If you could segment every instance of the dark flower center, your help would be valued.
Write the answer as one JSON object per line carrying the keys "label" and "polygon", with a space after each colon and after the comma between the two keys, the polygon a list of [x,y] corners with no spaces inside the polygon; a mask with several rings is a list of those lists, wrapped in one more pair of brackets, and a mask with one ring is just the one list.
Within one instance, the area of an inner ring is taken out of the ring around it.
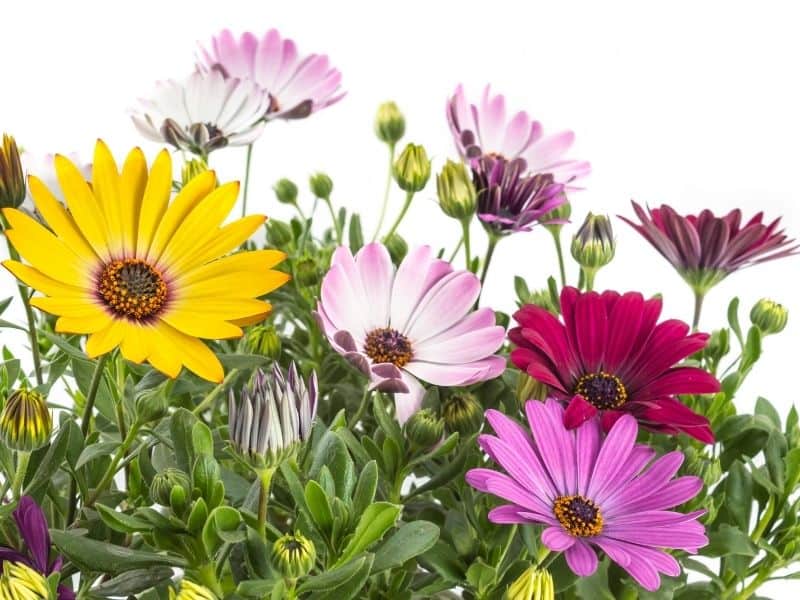
{"label": "dark flower center", "polygon": [[601,371],[598,373],[592,373],[584,375],[579,379],[573,391],[574,394],[580,394],[590,403],[598,409],[603,410],[613,409],[623,405],[627,399],[627,390],[619,378],[613,375]]}
{"label": "dark flower center", "polygon": [[168,293],[167,286],[158,270],[140,259],[125,259],[114,261],[106,265],[98,279],[98,294],[104,303],[116,314],[137,321],[147,320],[157,314],[163,307],[166,301]]}
{"label": "dark flower center", "polygon": [[375,363],[391,363],[398,367],[402,367],[408,363],[412,358],[413,354],[410,342],[407,337],[396,330],[391,328],[381,328],[371,331],[366,337],[364,351]]}
{"label": "dark flower center", "polygon": [[599,508],[592,500],[580,495],[560,496],[554,502],[553,511],[555,516],[567,532],[578,537],[590,537],[599,535],[603,528],[603,519]]}

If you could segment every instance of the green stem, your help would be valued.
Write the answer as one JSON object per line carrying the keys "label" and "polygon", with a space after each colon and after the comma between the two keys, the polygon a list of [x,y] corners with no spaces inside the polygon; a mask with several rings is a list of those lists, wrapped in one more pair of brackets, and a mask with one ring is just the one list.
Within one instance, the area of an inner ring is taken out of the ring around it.
{"label": "green stem", "polygon": [[448,262],[452,263],[455,259],[462,246],[464,242],[463,233],[462,236],[459,240],[448,261]]}
{"label": "green stem", "polygon": [[258,531],[262,538],[266,541],[266,529],[267,517],[268,501],[270,493],[271,483],[275,471],[275,467],[264,469],[259,471],[258,476],[261,484],[259,493],[258,516]]}
{"label": "green stem", "polygon": [[383,225],[386,214],[391,187],[392,180],[395,149],[395,144],[389,144],[389,160],[388,171],[384,194],[381,211],[379,217],[377,226],[373,236],[372,237],[372,241],[376,240]]}
{"label": "green stem", "polygon": [[12,494],[15,499],[19,499],[25,479],[30,458],[30,452],[18,451],[17,456],[17,464],[12,485]]}
{"label": "green stem", "polygon": [[117,468],[119,464],[126,455],[130,447],[135,440],[140,426],[138,423],[134,423],[126,436],[118,448],[97,487],[90,494],[83,506],[89,507],[92,506],[105,489],[109,486],[116,474]]}
{"label": "green stem", "polygon": [[387,241],[395,232],[405,216],[408,209],[414,196],[414,192],[406,192],[406,199],[402,209],[394,223],[384,238]]}
{"label": "green stem", "polygon": [[565,265],[563,256],[563,252],[560,235],[561,227],[550,229],[554,242],[557,254],[561,283],[562,287],[566,287],[566,278]]}
{"label": "green stem", "polygon": [[367,387],[366,387],[362,396],[360,403],[356,412],[350,421],[349,426],[350,430],[354,428],[363,416],[366,410],[371,390]]}
{"label": "green stem", "polygon": [[336,235],[337,242],[340,246],[342,244],[342,240],[343,234],[341,225],[338,220],[334,211],[332,203],[329,198],[323,198],[324,202],[327,204],[333,223]]}
{"label": "green stem", "polygon": [[696,331],[699,325],[700,317],[704,298],[704,294],[697,291],[695,291],[694,313],[692,325],[692,330]]}
{"label": "green stem", "polygon": [[499,572],[501,568],[509,549],[513,541],[515,535],[517,531],[517,526],[516,524],[507,529],[509,530],[507,539],[502,551],[495,565]]}
{"label": "green stem", "polygon": [[[36,322],[34,313],[30,304],[30,298],[26,286],[19,282],[17,286],[19,292],[20,298],[24,306],[26,317],[32,357],[34,365],[34,371],[38,387],[43,385],[44,381],[42,372],[41,359],[37,335]],[[9,256],[12,260],[19,261],[20,257],[10,240],[6,237]],[[4,216],[0,220],[4,231],[8,229],[9,225]]]}
{"label": "green stem", "polygon": [[231,368],[222,381],[210,391],[205,397],[193,410],[193,414],[198,415],[200,414],[208,408],[224,390],[230,382],[239,372],[239,368]]}
{"label": "green stem", "polygon": [[81,421],[81,432],[85,440],[88,435],[91,425],[91,418],[99,386],[102,379],[104,368],[109,355],[105,354],[97,359],[95,367],[85,401],[84,409]]}
{"label": "green stem", "polygon": [[247,146],[245,172],[243,190],[242,217],[246,216],[248,194],[250,174],[251,161],[252,155],[253,145],[252,143]]}
{"label": "green stem", "polygon": [[[313,221],[317,208],[319,199],[315,198],[311,213],[307,219],[303,216],[304,229],[298,245],[298,255],[302,255],[304,249],[308,239]],[[300,208],[296,205],[299,213],[302,215]]]}
{"label": "green stem", "polygon": [[582,273],[584,274],[584,282],[586,291],[593,291],[594,282],[596,271],[592,269],[582,269]]}
{"label": "green stem", "polygon": [[489,234],[489,241],[480,279],[481,287],[480,293],[475,305],[477,306],[480,301],[480,296],[483,292],[485,280],[487,276],[489,268],[496,246],[501,238],[495,235]]}
{"label": "green stem", "polygon": [[472,262],[470,246],[470,219],[466,219],[461,222],[462,226],[463,234],[463,238],[465,253],[466,268],[470,270],[471,262]]}
{"label": "green stem", "polygon": [[740,592],[732,596],[732,600],[748,600],[756,591],[769,577],[771,571],[767,571],[758,575]]}
{"label": "green stem", "polygon": [[202,584],[213,592],[217,597],[222,598],[224,595],[221,585],[217,577],[214,563],[207,563],[200,567],[196,570],[198,579]]}

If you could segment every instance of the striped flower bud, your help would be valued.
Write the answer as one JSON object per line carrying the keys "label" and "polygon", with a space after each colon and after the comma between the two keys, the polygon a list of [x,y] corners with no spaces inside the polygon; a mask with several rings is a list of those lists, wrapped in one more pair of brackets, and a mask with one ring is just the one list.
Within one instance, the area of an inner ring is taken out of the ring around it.
{"label": "striped flower bud", "polygon": [[30,390],[22,389],[12,393],[8,398],[0,416],[0,438],[10,449],[27,452],[31,452],[49,443],[52,430],[52,417],[47,407],[45,398],[38,392]]}

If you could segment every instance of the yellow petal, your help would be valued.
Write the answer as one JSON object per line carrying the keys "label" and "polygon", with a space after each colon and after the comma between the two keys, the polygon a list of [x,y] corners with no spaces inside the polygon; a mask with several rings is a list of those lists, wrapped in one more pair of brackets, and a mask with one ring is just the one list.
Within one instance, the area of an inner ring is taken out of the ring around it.
{"label": "yellow petal", "polygon": [[253,315],[269,312],[270,304],[264,301],[251,298],[220,298],[216,299],[204,299],[199,302],[171,300],[169,309],[180,310],[186,310],[200,314],[205,319],[225,320],[230,322]]}
{"label": "yellow petal", "polygon": [[[187,335],[178,331],[163,321],[161,321],[154,327],[167,343],[164,347],[170,348],[168,350],[178,356],[187,369],[204,379],[217,383],[221,382],[224,376],[223,368],[217,357],[206,345],[196,338]],[[151,353],[151,362],[156,366],[153,362]]]}
{"label": "yellow petal", "polygon": [[107,146],[102,140],[98,140],[96,144],[92,168],[92,189],[105,219],[108,235],[109,249],[114,256],[121,256],[123,247],[123,233],[122,216],[120,202],[120,180],[118,168],[115,160]]}
{"label": "yellow petal", "polygon": [[37,221],[18,210],[12,209],[4,209],[3,213],[13,229],[6,230],[6,235],[21,256],[44,274],[56,280],[79,287],[87,287],[90,278],[89,266],[53,234]]}
{"label": "yellow petal", "polygon": [[49,296],[61,296],[85,298],[86,290],[60,282],[45,275],[36,269],[23,264],[17,261],[7,260],[2,263],[15,277],[30,287]]}
{"label": "yellow petal", "polygon": [[[104,328],[94,330],[87,340],[85,351],[89,358],[94,358],[110,351],[117,347],[122,341],[124,336],[128,329],[128,323],[122,319],[109,319],[110,321]],[[63,316],[58,322],[65,318]]]}
{"label": "yellow petal", "polygon": [[134,148],[128,155],[123,166],[120,178],[120,198],[119,198],[122,222],[123,246],[124,255],[130,258],[136,256],[137,228],[144,192],[148,182],[147,165],[143,152],[138,148]]}
{"label": "yellow petal", "polygon": [[134,323],[128,323],[128,326],[123,337],[120,347],[121,352],[124,357],[134,363],[141,364],[147,357],[150,351],[150,346],[148,342],[148,333],[151,327]]}
{"label": "yellow petal", "polygon": [[170,240],[178,228],[199,203],[213,190],[216,184],[216,174],[212,171],[207,171],[195,177],[184,186],[168,207],[159,224],[149,248],[146,260],[155,263],[159,259]]}
{"label": "yellow petal", "polygon": [[176,280],[177,285],[186,285],[217,276],[234,272],[251,272],[254,276],[271,273],[270,269],[284,260],[286,256],[283,252],[275,250],[259,250],[257,251],[245,251],[221,258],[195,268],[179,276]]}
{"label": "yellow petal", "polygon": [[229,224],[217,231],[210,242],[203,248],[193,255],[188,254],[176,259],[170,268],[170,272],[177,273],[188,270],[220,257],[237,248],[255,232],[265,221],[266,217],[262,215],[251,215]]}
{"label": "yellow petal", "polygon": [[70,212],[83,235],[101,259],[108,260],[110,256],[108,245],[108,233],[102,213],[95,197],[80,171],[67,158],[57,154],[54,162],[57,175]]}
{"label": "yellow petal", "polygon": [[32,175],[28,179],[28,188],[33,198],[34,204],[48,225],[57,236],[79,256],[87,262],[94,263],[100,260],[77,226],[71,215],[67,212],[62,203],[57,200],[40,179]]}
{"label": "yellow petal", "polygon": [[288,281],[290,275],[276,271],[269,271],[261,276],[256,276],[251,272],[236,272],[220,275],[207,279],[203,279],[189,285],[182,285],[175,295],[180,299],[199,298],[209,297],[214,298],[259,297],[279,287]]}
{"label": "yellow petal", "polygon": [[141,210],[138,218],[136,252],[136,256],[143,259],[147,254],[157,227],[166,211],[172,187],[172,167],[171,158],[167,150],[162,150],[157,156],[152,166],[141,203]]}
{"label": "yellow petal", "polygon": [[261,322],[271,314],[272,308],[270,304],[266,303],[268,307],[266,311],[260,312],[247,317],[235,319],[230,321],[231,323],[241,327],[244,327],[256,324]]}
{"label": "yellow petal", "polygon": [[182,310],[169,310],[159,317],[174,328],[188,335],[206,339],[228,339],[241,337],[243,333],[240,328],[223,320],[209,318],[207,314]]}
{"label": "yellow petal", "polygon": [[[66,316],[59,317],[55,325],[55,331],[59,333],[88,334],[98,332],[107,328],[113,323],[119,321],[104,311],[100,311],[91,315],[78,317]],[[90,358],[98,354],[90,354]]]}
{"label": "yellow petal", "polygon": [[73,317],[94,316],[99,312],[105,312],[105,309],[89,296],[84,297],[35,297],[30,300],[31,305],[45,312],[56,315]]}
{"label": "yellow petal", "polygon": [[154,368],[171,378],[176,378],[180,372],[182,364],[178,354],[179,350],[175,347],[161,329],[168,326],[158,323],[153,325],[149,325],[143,328],[142,335],[148,346],[148,353],[147,360]]}

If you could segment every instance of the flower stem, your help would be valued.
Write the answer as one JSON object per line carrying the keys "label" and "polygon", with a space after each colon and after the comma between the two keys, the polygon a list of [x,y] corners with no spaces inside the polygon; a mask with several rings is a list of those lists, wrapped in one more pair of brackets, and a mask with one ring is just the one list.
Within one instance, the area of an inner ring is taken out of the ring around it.
{"label": "flower stem", "polygon": [[323,198],[329,209],[330,214],[332,219],[335,230],[337,243],[341,245],[343,236],[342,227],[339,221],[336,216],[332,203],[329,198]]}
{"label": "flower stem", "polygon": [[372,241],[376,240],[383,225],[384,219],[385,219],[389,196],[391,189],[395,149],[395,144],[389,144],[389,160],[388,171],[384,194],[381,210],[376,229],[372,237]]}
{"label": "flower stem", "polygon": [[275,467],[259,470],[258,474],[260,482],[258,513],[258,530],[261,537],[266,541],[266,529],[268,501],[270,493],[271,483],[275,471]]}
{"label": "flower stem", "polygon": [[[298,244],[298,255],[302,255],[309,236],[314,217],[317,209],[319,199],[315,198],[311,213],[308,218],[303,217],[304,229]],[[297,208],[302,217],[302,212],[298,205]]]}
{"label": "flower stem", "polygon": [[581,269],[584,276],[585,291],[593,291],[594,282],[596,271],[592,269]]}
{"label": "flower stem", "polygon": [[470,270],[471,262],[472,262],[470,246],[470,219],[466,219],[461,221],[463,233],[463,238],[465,253],[466,268]]}
{"label": "flower stem", "polygon": [[694,313],[692,325],[692,330],[696,331],[698,328],[704,298],[704,294],[696,291],[695,292]]}
{"label": "flower stem", "polygon": [[207,409],[211,405],[230,382],[240,371],[236,368],[231,368],[221,383],[214,387],[193,410],[193,414],[198,415]]}
{"label": "flower stem", "polygon": [[551,228],[550,231],[553,238],[557,254],[561,283],[562,287],[566,287],[566,278],[565,265],[563,256],[563,252],[560,235],[561,227],[557,228]]}
{"label": "flower stem", "polygon": [[501,238],[495,235],[489,234],[489,241],[482,271],[481,278],[480,276],[481,289],[477,300],[476,301],[476,307],[480,301],[480,295],[482,295],[484,284],[494,252],[496,246]]}
{"label": "flower stem", "polygon": [[448,262],[452,263],[454,261],[464,242],[463,233],[462,236],[459,240],[450,257],[448,261]]}
{"label": "flower stem", "polygon": [[105,365],[109,355],[104,354],[97,359],[94,372],[90,384],[85,401],[84,411],[81,420],[81,432],[84,439],[88,436],[91,424],[91,417],[100,383],[102,379]]}
{"label": "flower stem", "polygon": [[405,216],[408,209],[414,196],[414,192],[406,192],[406,199],[402,209],[394,223],[389,231],[384,238],[384,239],[388,240],[395,232]]}
{"label": "flower stem", "polygon": [[110,484],[116,474],[118,465],[125,456],[128,450],[136,438],[140,426],[138,423],[134,423],[115,453],[109,466],[95,489],[89,496],[83,506],[91,507],[96,501],[100,495]]}
{"label": "flower stem", "polygon": [[17,456],[17,464],[12,485],[12,493],[14,498],[18,499],[21,493],[27,471],[30,456],[30,452],[18,451]]}
{"label": "flower stem", "polygon": [[247,146],[245,170],[243,189],[242,214],[242,218],[246,216],[248,194],[251,162],[253,146],[252,143]]}
{"label": "flower stem", "polygon": [[363,394],[358,408],[356,412],[353,416],[349,423],[349,428],[353,429],[363,416],[366,410],[371,391],[368,386],[366,386]]}

